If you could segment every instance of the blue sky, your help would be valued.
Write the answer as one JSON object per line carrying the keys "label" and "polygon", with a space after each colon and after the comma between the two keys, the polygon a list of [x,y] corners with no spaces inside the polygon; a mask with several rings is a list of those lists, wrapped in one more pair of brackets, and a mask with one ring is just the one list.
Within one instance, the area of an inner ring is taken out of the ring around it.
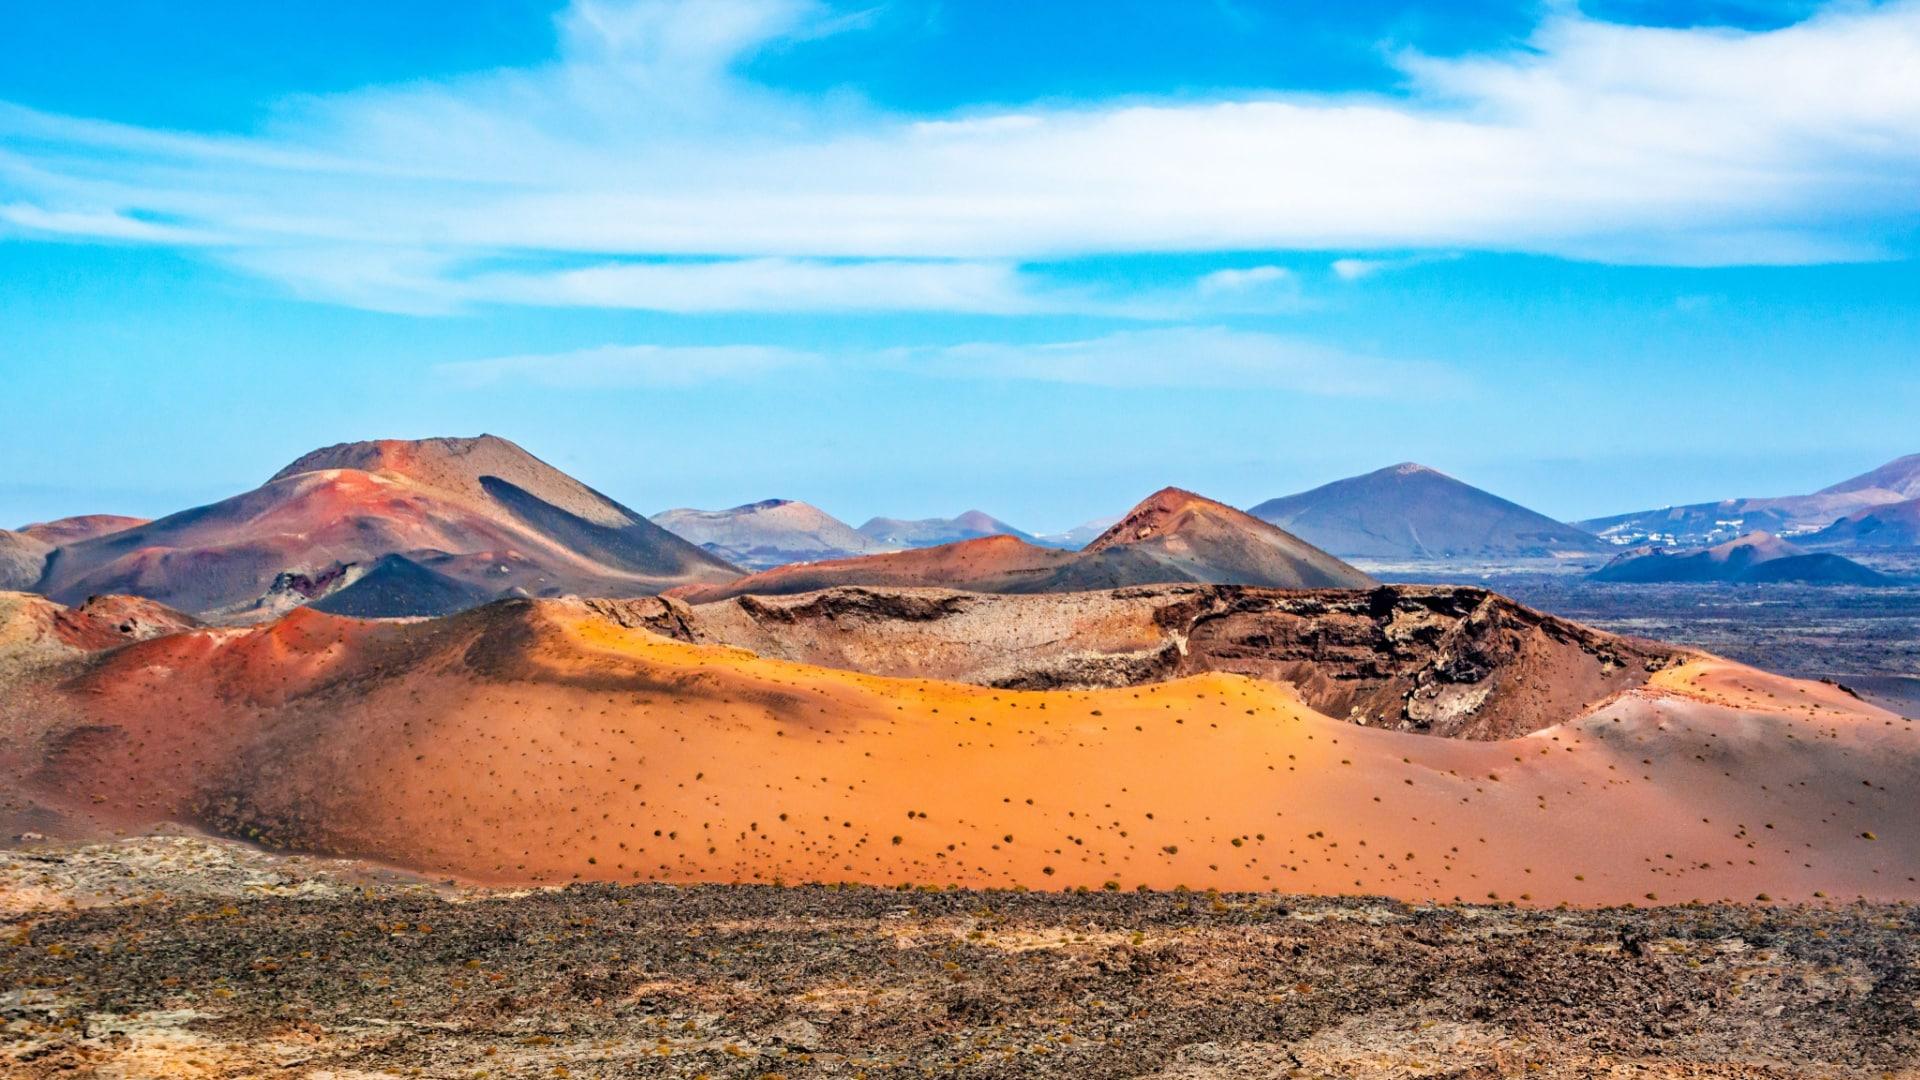
{"label": "blue sky", "polygon": [[986,509],[1034,530],[1061,529],[1175,482],[1242,505],[1404,459],[1419,460],[1563,518],[1733,495],[1799,492],[1919,449],[1920,4],[1539,4],[983,3],[739,1],[417,4],[202,1],[190,6],[72,1],[10,5],[0,32],[0,388],[0,525],[92,510],[156,514],[244,490],[311,446],[361,437],[501,433],[641,510],[802,497],[852,521]]}

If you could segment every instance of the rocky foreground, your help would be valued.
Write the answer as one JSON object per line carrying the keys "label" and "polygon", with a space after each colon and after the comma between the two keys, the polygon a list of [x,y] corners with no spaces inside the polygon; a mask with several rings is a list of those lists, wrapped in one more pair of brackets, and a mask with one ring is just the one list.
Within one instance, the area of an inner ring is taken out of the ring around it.
{"label": "rocky foreground", "polygon": [[857,888],[594,886],[520,893],[458,891],[184,837],[75,849],[0,854],[0,1073],[8,1076],[857,1077],[952,1075],[987,1077],[1914,1077],[1920,1062],[1920,909],[1909,905],[1715,906],[1559,911],[1245,894],[936,892]]}

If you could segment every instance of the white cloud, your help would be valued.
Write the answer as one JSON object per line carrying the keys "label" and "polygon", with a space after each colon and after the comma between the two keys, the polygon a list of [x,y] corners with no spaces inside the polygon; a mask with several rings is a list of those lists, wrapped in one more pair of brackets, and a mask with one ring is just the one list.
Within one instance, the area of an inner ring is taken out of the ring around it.
{"label": "white cloud", "polygon": [[1361,280],[1385,272],[1400,270],[1438,261],[1448,261],[1458,256],[1451,253],[1425,253],[1417,255],[1395,258],[1342,258],[1333,260],[1328,267],[1336,277],[1343,281],[1350,282]]}
{"label": "white cloud", "polygon": [[[270,127],[252,136],[190,136],[0,106],[0,201],[17,229],[172,244],[219,243],[229,260],[317,298],[426,311],[479,303],[596,304],[686,310],[956,310],[998,312],[1113,307],[1120,298],[1054,294],[1019,266],[1086,255],[1159,252],[1507,250],[1611,261],[1701,265],[1882,258],[1920,200],[1920,0],[1835,9],[1766,33],[1609,25],[1560,9],[1522,50],[1461,58],[1401,57],[1407,97],[1246,95],[1211,102],[1085,102],[939,118],[893,114],[845,97],[790,98],[741,79],[736,60],[779,41],[858,26],[804,0],[579,0],[561,16],[561,53],[543,66],[287,102]],[[1199,291],[1266,283],[1227,276]],[[553,272],[556,253],[590,266]]]}
{"label": "white cloud", "polygon": [[307,298],[400,312],[445,313],[489,303],[693,313],[744,311],[827,312],[947,311],[1002,315],[1089,309],[1092,302],[1069,291],[1032,281],[1011,263],[943,260],[811,260],[784,258],[596,263],[572,267],[526,266],[510,269],[461,268],[446,254],[358,247],[347,249],[316,247],[238,252],[229,258],[236,266],[284,282]]}
{"label": "white cloud", "polygon": [[1040,343],[968,343],[944,346],[825,352],[766,346],[697,346],[613,345],[558,354],[519,355],[440,364],[435,370],[454,384],[467,387],[514,383],[573,388],[671,386],[758,376],[783,369],[832,366],[840,370],[860,366],[934,378],[1048,382],[1117,388],[1195,388],[1291,391],[1302,395],[1378,397],[1457,394],[1465,385],[1453,370],[1437,364],[1369,356],[1282,335],[1207,326],[1121,332],[1088,339]]}
{"label": "white cloud", "polygon": [[94,239],[195,246],[217,242],[218,238],[195,230],[175,227],[167,224],[141,220],[116,211],[50,210],[35,205],[17,203],[0,205],[0,221],[30,233]]}
{"label": "white cloud", "polygon": [[1264,265],[1243,269],[1224,269],[1203,275],[1196,285],[1201,294],[1235,294],[1281,287],[1290,288],[1297,284],[1295,275],[1285,268],[1271,265]]}
{"label": "white cloud", "polygon": [[1331,269],[1336,276],[1345,281],[1355,281],[1371,275],[1388,265],[1386,261],[1380,260],[1353,258],[1335,259],[1331,264]]}
{"label": "white cloud", "polygon": [[707,312],[745,309],[767,311],[850,311],[939,310],[1008,314],[1045,310],[1045,301],[1028,293],[1015,269],[1006,263],[901,261],[828,262],[777,258],[695,263],[612,264],[542,273],[513,272],[480,274],[459,283],[457,290],[474,299],[567,306],[634,308],[678,312]]}

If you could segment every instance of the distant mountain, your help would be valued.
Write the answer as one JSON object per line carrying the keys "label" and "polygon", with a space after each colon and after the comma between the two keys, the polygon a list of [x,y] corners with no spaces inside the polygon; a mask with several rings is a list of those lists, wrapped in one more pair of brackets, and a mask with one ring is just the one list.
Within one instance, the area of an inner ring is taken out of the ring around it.
{"label": "distant mountain", "polygon": [[1006,535],[1032,542],[1033,536],[979,510],[969,510],[953,518],[906,520],[876,517],[863,524],[857,531],[872,541],[894,548],[912,548],[929,547],[995,535]]}
{"label": "distant mountain", "polygon": [[1552,519],[1419,464],[1404,463],[1256,505],[1249,512],[1333,554],[1350,558],[1411,559],[1491,558],[1596,553],[1607,547],[1587,531]]}
{"label": "distant mountain", "polygon": [[1869,493],[1877,497],[1881,493],[1891,493],[1905,499],[1920,499],[1920,453],[1902,457],[1861,475],[1823,489],[1819,495]]}
{"label": "distant mountain", "polygon": [[1887,504],[1854,512],[1840,519],[1825,529],[1804,539],[1807,545],[1815,547],[1868,548],[1920,548],[1920,498],[1903,502]]}
{"label": "distant mountain", "polygon": [[1262,585],[1283,588],[1365,588],[1377,584],[1365,574],[1273,526],[1234,508],[1170,487],[1148,498],[1079,553],[1047,548],[1010,536],[994,536],[908,551],[776,568],[723,585],[684,587],[670,593],[697,604],[743,595],[784,595],[846,585],[889,586],[939,586],[994,594],[1081,591],[1145,584],[1191,582]]}
{"label": "distant mountain", "polygon": [[745,595],[787,595],[847,585],[906,587],[933,586],[989,593],[1045,591],[1049,577],[1073,560],[1073,553],[1040,547],[1010,536],[993,536],[932,547],[864,556],[785,565],[761,571],[725,584],[684,586],[666,593],[696,604]]}
{"label": "distant mountain", "polygon": [[17,530],[0,530],[0,590],[35,590],[45,573],[47,563],[55,548],[145,523],[146,519],[103,514],[78,516],[27,525]]}
{"label": "distant mountain", "polygon": [[1149,497],[1082,550],[1083,562],[1094,562],[1093,555],[1109,563],[1151,563],[1161,568],[1157,573],[1143,565],[1122,575],[1146,581],[1189,581],[1224,584],[1251,584],[1285,588],[1363,588],[1376,584],[1370,577],[1293,534],[1229,506],[1177,488],[1165,488]]}
{"label": "distant mountain", "polygon": [[1035,542],[1044,546],[1073,550],[1079,550],[1094,540],[1120,520],[1118,516],[1109,516],[1092,519],[1062,533],[1039,535],[1033,538]]}
{"label": "distant mountain", "polygon": [[814,506],[796,500],[770,499],[722,510],[673,509],[652,515],[650,521],[734,564],[752,569],[764,569],[796,562],[817,561],[892,550],[896,547],[870,538]]}
{"label": "distant mountain", "polygon": [[68,604],[96,593],[118,592],[148,597],[185,611],[243,610],[266,594],[283,573],[323,577],[351,564],[373,564],[388,554],[459,557],[441,569],[491,596],[515,589],[530,594],[644,595],[689,582],[729,580],[738,569],[652,524],[502,438],[480,437],[343,443],[304,455],[253,492],[60,547],[53,553],[39,591]]}
{"label": "distant mountain", "polygon": [[22,527],[18,531],[55,546],[74,543],[145,524],[150,519],[110,514],[93,514],[69,517]]}
{"label": "distant mountain", "polygon": [[1618,557],[1590,576],[1595,580],[1620,583],[1738,583],[1793,582],[1813,584],[1878,585],[1892,583],[1889,578],[1846,558],[1829,553],[1810,553],[1766,533],[1756,532],[1708,549],[1682,553],[1647,547]]}
{"label": "distant mountain", "polygon": [[1642,511],[1587,520],[1578,524],[1615,545],[1650,543],[1668,546],[1688,547],[1719,543],[1757,529],[1797,537],[1816,532],[1843,518],[1874,507],[1920,498],[1920,455],[1909,455],[1809,495],[1762,498],[1741,498]]}
{"label": "distant mountain", "polygon": [[1896,584],[1895,579],[1840,555],[1828,552],[1816,552],[1761,562],[1744,571],[1736,580],[1741,583],[1752,584],[1783,582],[1822,585],[1884,586]]}
{"label": "distant mountain", "polygon": [[34,589],[42,577],[48,557],[54,549],[52,545],[24,531],[0,530],[0,591],[26,591]]}

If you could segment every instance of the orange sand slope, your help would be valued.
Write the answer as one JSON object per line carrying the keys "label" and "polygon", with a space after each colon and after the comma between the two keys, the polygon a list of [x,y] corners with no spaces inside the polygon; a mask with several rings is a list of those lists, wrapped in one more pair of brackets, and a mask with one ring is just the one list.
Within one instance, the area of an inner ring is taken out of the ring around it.
{"label": "orange sand slope", "polygon": [[265,628],[188,632],[111,651],[59,691],[70,713],[48,721],[32,780],[37,792],[124,829],[171,818],[289,848],[358,855],[490,882],[811,880],[1047,887],[1209,887],[1587,904],[1729,898],[1920,897],[1920,727],[1827,687],[1706,660],[1671,669],[1582,719],[1512,741],[1479,743],[1373,730],[1319,716],[1282,685],[1216,673],[1148,687],[1086,692],[1018,692],[827,670],[620,628],[573,601],[518,601],[438,620],[377,625],[301,611]]}

